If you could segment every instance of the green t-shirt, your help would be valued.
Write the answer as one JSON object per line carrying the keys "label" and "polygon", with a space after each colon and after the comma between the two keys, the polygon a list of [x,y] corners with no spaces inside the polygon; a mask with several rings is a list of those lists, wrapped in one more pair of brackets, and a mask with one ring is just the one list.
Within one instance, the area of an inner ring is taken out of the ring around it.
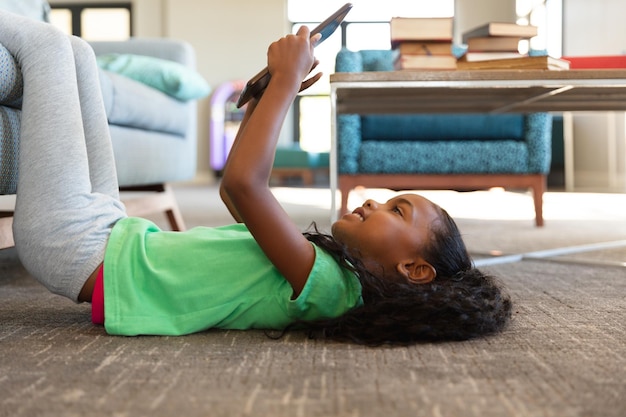
{"label": "green t-shirt", "polygon": [[362,304],[361,287],[355,275],[338,264],[331,255],[315,245],[316,259],[304,289],[296,299],[292,299],[293,292],[291,286],[267,258],[244,225],[240,224],[216,228],[199,227],[183,232],[162,231],[150,221],[131,217],[118,222],[113,229],[105,254],[104,273],[105,329],[108,333],[119,335],[183,335],[211,328],[236,329],[281,329],[295,321],[337,317],[354,307]]}

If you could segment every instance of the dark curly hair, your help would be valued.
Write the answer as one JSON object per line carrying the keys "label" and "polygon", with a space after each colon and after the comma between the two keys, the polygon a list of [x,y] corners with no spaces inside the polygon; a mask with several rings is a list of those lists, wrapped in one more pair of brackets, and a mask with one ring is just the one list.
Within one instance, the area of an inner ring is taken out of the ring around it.
{"label": "dark curly hair", "polygon": [[312,224],[312,231],[303,233],[307,239],[330,253],[345,267],[353,270],[361,283],[364,304],[337,318],[304,323],[311,337],[320,337],[369,345],[392,344],[406,344],[421,342],[464,340],[500,331],[510,319],[512,306],[510,298],[502,286],[494,277],[484,274],[474,267],[456,224],[444,209],[436,206],[440,219],[431,226],[431,240],[422,251],[421,256],[437,270],[437,278],[426,284],[398,283],[380,279],[368,272],[360,261],[349,254],[344,246],[339,244],[332,236],[318,232],[316,225]]}

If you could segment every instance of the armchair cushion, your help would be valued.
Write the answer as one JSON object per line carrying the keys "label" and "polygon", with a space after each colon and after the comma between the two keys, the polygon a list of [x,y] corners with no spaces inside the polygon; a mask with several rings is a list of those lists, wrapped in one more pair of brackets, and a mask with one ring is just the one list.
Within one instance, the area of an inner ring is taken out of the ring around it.
{"label": "armchair cushion", "polygon": [[524,119],[522,115],[514,114],[500,115],[460,114],[456,115],[408,115],[363,116],[361,120],[363,136],[361,140],[402,141],[406,140],[439,141],[474,140],[486,141],[507,139],[508,140],[524,140]]}
{"label": "armchair cushion", "polygon": [[395,142],[369,141],[363,142],[359,154],[359,173],[405,174],[410,173],[439,174],[468,174],[523,173],[527,172],[527,166],[519,163],[528,159],[528,149],[523,143],[516,141],[487,141],[454,141],[403,141]]}
{"label": "armchair cushion", "polygon": [[172,61],[144,55],[111,53],[97,56],[98,65],[102,68],[115,73],[120,74],[145,84],[179,100],[185,101],[206,97],[210,92],[209,86],[202,76],[193,69]]}

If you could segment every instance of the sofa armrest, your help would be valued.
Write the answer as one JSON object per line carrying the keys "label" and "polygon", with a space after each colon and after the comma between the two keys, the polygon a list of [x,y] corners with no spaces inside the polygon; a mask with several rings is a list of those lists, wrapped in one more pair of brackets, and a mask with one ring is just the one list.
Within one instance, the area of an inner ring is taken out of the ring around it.
{"label": "sofa armrest", "polygon": [[525,139],[528,148],[529,164],[529,172],[546,174],[550,171],[552,145],[551,141],[552,129],[552,115],[549,113],[533,113],[525,116]]}
{"label": "sofa armrest", "polygon": [[47,0],[0,0],[0,9],[37,20],[42,21],[49,22],[50,14],[50,6]]}
{"label": "sofa armrest", "polygon": [[196,63],[195,52],[192,46],[188,42],[173,39],[157,38],[132,38],[126,41],[94,41],[90,43],[96,55],[102,55],[111,53],[143,55],[173,61],[195,69]]}

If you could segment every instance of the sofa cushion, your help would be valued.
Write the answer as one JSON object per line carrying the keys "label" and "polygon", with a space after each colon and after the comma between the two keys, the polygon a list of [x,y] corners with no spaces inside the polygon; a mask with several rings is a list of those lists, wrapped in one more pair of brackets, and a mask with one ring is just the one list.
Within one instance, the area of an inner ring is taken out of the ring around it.
{"label": "sofa cushion", "polygon": [[[107,116],[110,123],[123,126],[156,131],[184,136],[187,132],[189,120],[189,114],[186,103],[172,98],[159,91],[126,77],[106,71],[100,69],[100,78]],[[21,105],[23,86],[22,76],[16,61],[5,47],[0,44],[0,105],[19,109]],[[9,134],[5,126],[3,130],[3,135]]]}
{"label": "sofa cushion", "polygon": [[208,84],[194,69],[175,62],[154,57],[132,54],[105,54],[97,57],[98,65],[103,69],[123,75],[157,89],[170,96],[183,101],[202,98],[210,94],[210,88]]}
{"label": "sofa cushion", "polygon": [[126,77],[100,69],[100,79],[106,112],[110,124],[122,126],[174,134],[184,136],[188,130],[189,118],[188,104],[172,98],[157,90]]}
{"label": "sofa cushion", "polygon": [[10,107],[0,106],[0,195],[13,194],[16,192],[18,171],[18,142],[15,138],[19,137],[21,111]]}
{"label": "sofa cushion", "polygon": [[0,104],[18,108],[21,104],[21,100],[23,88],[23,84],[21,72],[14,58],[4,46],[0,44]]}
{"label": "sofa cushion", "polygon": [[362,126],[362,140],[403,141],[411,140],[430,141],[467,140],[477,140],[486,141],[507,139],[508,140],[524,140],[524,116],[518,114],[496,115],[466,114],[444,115],[423,115],[401,115],[365,116],[361,118]]}

